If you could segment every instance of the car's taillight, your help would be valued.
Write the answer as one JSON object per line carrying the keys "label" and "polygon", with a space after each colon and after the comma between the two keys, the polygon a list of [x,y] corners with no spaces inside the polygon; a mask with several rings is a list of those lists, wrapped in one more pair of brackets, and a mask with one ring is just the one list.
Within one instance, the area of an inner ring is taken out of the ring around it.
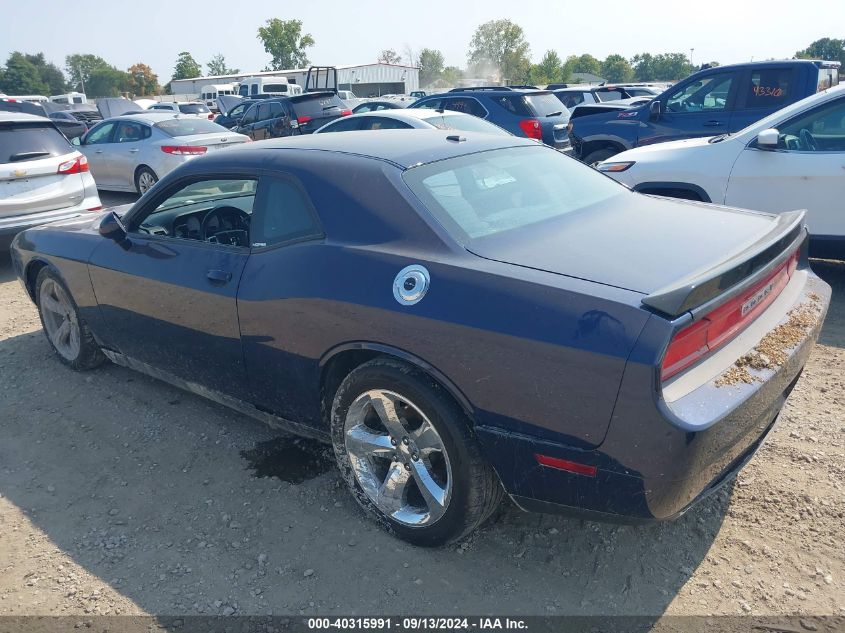
{"label": "car's taillight", "polygon": [[542,139],[542,133],[540,121],[536,119],[522,119],[518,124],[528,138],[538,139]]}
{"label": "car's taillight", "polygon": [[198,155],[205,154],[208,148],[204,146],[161,146],[161,151],[174,155]]}
{"label": "car's taillight", "polygon": [[352,114],[352,110],[350,109],[343,109],[345,110],[341,110],[340,116],[348,116]]}
{"label": "car's taillight", "polygon": [[312,120],[312,117],[304,115],[302,116],[297,117],[297,122],[300,124],[304,124]]}
{"label": "car's taillight", "polygon": [[58,166],[57,174],[64,175],[76,174],[89,171],[88,159],[83,155],[82,155],[62,163]]}
{"label": "car's taillight", "polygon": [[666,351],[661,366],[661,379],[665,381],[694,364],[700,359],[726,343],[733,338],[756,318],[779,294],[787,284],[797,266],[798,250],[792,256],[765,279],[746,291],[710,312],[697,321],[683,328],[674,335]]}

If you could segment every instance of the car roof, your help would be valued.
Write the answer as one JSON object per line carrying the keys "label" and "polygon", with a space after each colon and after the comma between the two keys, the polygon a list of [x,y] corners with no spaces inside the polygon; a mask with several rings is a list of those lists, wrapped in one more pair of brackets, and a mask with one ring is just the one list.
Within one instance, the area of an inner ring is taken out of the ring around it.
{"label": "car roof", "polygon": [[[420,129],[411,134],[406,130],[361,131],[349,134],[314,134],[279,138],[246,144],[236,151],[243,152],[283,150],[315,150],[343,154],[348,154],[386,161],[403,168],[478,152],[520,146],[543,147],[535,141],[520,137],[450,130]],[[222,152],[216,156],[223,156]]]}
{"label": "car roof", "polygon": [[18,112],[10,112],[0,111],[0,122],[4,123],[25,122],[39,122],[50,121],[50,118]]}
{"label": "car roof", "polygon": [[179,115],[172,112],[158,112],[144,111],[146,112],[132,113],[128,113],[114,117],[110,117],[105,121],[119,121],[132,120],[149,124],[153,124],[163,120],[178,119]]}
{"label": "car roof", "polygon": [[343,118],[357,118],[378,116],[402,121],[415,120],[423,120],[442,117],[445,113],[449,115],[466,116],[474,116],[469,114],[461,112],[446,110],[436,110],[432,108],[401,108],[397,109],[390,109],[368,112],[360,112]]}

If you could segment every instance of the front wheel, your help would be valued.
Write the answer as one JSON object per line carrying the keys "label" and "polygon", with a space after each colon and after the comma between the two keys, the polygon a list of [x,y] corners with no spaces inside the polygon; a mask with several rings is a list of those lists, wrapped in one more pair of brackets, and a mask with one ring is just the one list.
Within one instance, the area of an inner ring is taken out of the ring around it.
{"label": "front wheel", "polygon": [[375,359],[353,370],[341,384],[332,405],[332,432],[334,449],[341,474],[360,505],[390,532],[415,545],[436,546],[455,541],[481,525],[501,502],[502,489],[494,470],[484,459],[472,434],[467,416],[441,386],[419,369],[391,359]]}
{"label": "front wheel", "polygon": [[101,364],[105,358],[84,320],[80,317],[78,309],[68,290],[57,274],[49,268],[45,267],[39,272],[36,282],[36,297],[39,314],[45,334],[50,344],[62,362],[74,369],[80,370],[91,369]]}

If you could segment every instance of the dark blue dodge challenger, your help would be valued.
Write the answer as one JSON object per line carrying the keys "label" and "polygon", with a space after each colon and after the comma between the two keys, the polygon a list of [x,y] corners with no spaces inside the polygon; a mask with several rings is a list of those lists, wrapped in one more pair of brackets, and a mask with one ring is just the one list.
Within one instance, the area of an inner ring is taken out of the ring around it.
{"label": "dark blue dodge challenger", "polygon": [[393,533],[415,544],[434,545],[457,539],[485,521],[506,493],[525,510],[578,512],[605,519],[648,520],[675,517],[734,475],[760,446],[801,373],[827,310],[831,290],[807,266],[807,233],[801,212],[773,215],[640,195],[556,151],[526,139],[433,131],[358,132],[278,140],[207,154],[172,172],[130,208],[26,230],[11,248],[17,273],[38,307],[46,335],[61,361],[76,369],[89,369],[109,359],[205,396],[275,426],[332,442],[341,474],[362,506]]}

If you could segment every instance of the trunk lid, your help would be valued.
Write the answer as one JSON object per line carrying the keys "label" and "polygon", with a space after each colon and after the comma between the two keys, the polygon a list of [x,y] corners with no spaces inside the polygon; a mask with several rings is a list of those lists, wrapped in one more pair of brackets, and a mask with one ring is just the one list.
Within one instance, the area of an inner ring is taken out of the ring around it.
{"label": "trunk lid", "polygon": [[[250,139],[247,136],[233,132],[225,133],[208,133],[174,137],[172,141],[177,141],[179,145],[192,146],[205,146],[211,151],[243,143]],[[164,144],[176,144],[168,142]]]}
{"label": "trunk lid", "polygon": [[344,111],[349,112],[345,103],[333,92],[311,92],[289,98],[290,100],[300,133],[311,133],[325,124],[342,116]]}
{"label": "trunk lid", "polygon": [[730,288],[754,277],[765,267],[781,256],[802,230],[803,211],[774,215],[692,202],[632,194],[618,195],[573,214],[473,242],[468,248],[479,257],[583,279],[644,294],[643,303],[668,315],[676,315],[715,298]]}
{"label": "trunk lid", "polygon": [[0,218],[61,209],[79,204],[84,199],[84,184],[80,174],[61,175],[57,173],[59,164],[72,159],[78,154],[74,152],[67,155],[0,165]]}

